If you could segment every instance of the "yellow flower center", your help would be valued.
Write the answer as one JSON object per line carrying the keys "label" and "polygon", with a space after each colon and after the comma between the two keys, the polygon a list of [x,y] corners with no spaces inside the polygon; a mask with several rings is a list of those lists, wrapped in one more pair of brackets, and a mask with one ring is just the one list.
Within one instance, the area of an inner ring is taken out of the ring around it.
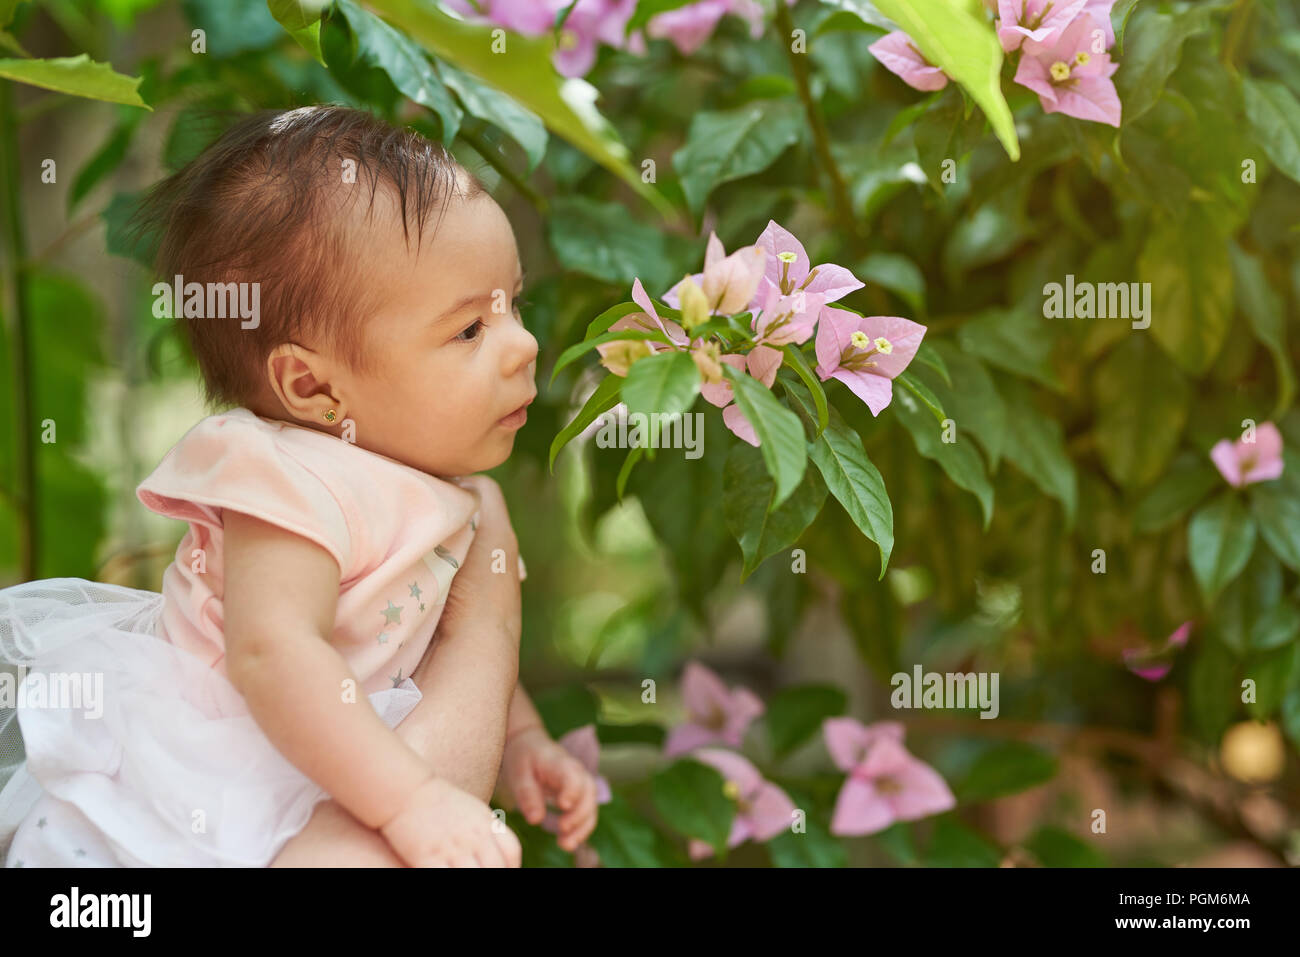
{"label": "yellow flower center", "polygon": [[876,349],[879,353],[887,355],[892,353],[893,346],[889,340],[883,337],[877,337],[874,342]]}
{"label": "yellow flower center", "polygon": [[724,782],[723,792],[726,797],[733,801],[738,801],[741,793],[738,783],[729,779]]}
{"label": "yellow flower center", "polygon": [[1078,51],[1075,56],[1075,63],[1080,66],[1086,65],[1090,60],[1089,54],[1085,51]]}
{"label": "yellow flower center", "polygon": [[578,44],[578,40],[577,35],[571,30],[565,29],[560,32],[557,45],[560,50],[567,50],[575,48]]}
{"label": "yellow flower center", "polygon": [[781,261],[787,263],[791,263],[795,262],[797,258],[797,254],[792,251],[784,251],[777,254],[777,258]]}
{"label": "yellow flower center", "polygon": [[869,345],[870,341],[866,334],[861,331],[855,331],[851,336],[851,341],[854,346],[865,349]]}
{"label": "yellow flower center", "polygon": [[1070,77],[1070,68],[1068,64],[1063,61],[1057,61],[1051,65],[1050,72],[1052,79],[1057,82],[1062,82]]}

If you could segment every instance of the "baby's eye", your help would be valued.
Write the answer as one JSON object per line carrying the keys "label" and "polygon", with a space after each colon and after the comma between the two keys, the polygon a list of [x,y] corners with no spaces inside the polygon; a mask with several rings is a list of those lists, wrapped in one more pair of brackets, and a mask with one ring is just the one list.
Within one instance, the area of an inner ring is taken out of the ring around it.
{"label": "baby's eye", "polygon": [[473,323],[455,337],[456,341],[471,342],[477,339],[483,325],[481,320],[476,319]]}

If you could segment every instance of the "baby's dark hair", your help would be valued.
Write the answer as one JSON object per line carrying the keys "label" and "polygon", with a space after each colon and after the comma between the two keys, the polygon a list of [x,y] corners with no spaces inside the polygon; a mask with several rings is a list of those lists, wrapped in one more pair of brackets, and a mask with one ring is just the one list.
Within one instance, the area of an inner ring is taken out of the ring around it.
{"label": "baby's dark hair", "polygon": [[[250,405],[265,392],[265,362],[272,348],[289,341],[327,348],[359,371],[373,371],[363,333],[367,285],[348,274],[359,253],[339,212],[340,183],[368,181],[370,212],[381,184],[395,196],[409,247],[408,215],[421,242],[428,213],[439,210],[434,232],[453,190],[467,200],[487,193],[486,187],[442,146],[407,128],[396,128],[366,112],[335,104],[282,111],[266,109],[241,118],[189,163],[151,188],[132,217],[131,232],[156,242],[155,269],[169,285],[177,274],[187,283],[259,283],[259,321],[255,328],[243,328],[240,319],[184,318],[189,342],[197,360],[210,406]],[[172,315],[184,315],[178,302]]]}

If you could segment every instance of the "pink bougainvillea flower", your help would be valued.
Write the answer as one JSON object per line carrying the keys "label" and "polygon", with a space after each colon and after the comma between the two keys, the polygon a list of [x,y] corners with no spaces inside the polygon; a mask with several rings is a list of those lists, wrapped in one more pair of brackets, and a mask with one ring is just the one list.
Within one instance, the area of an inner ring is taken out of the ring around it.
{"label": "pink bougainvillea flower", "polygon": [[867,47],[870,53],[887,69],[899,76],[908,85],[918,90],[932,91],[944,88],[948,82],[948,77],[941,69],[929,63],[915,46],[911,38],[904,31],[893,31]]}
{"label": "pink bougainvillea flower", "polygon": [[[701,393],[707,401],[723,409],[724,424],[737,436],[755,447],[762,445],[752,425],[735,403],[733,386],[725,377],[716,383],[701,384]],[[762,345],[757,345],[747,355],[729,354],[721,356],[721,361],[740,371],[745,371],[770,389],[783,359],[781,351]]]}
{"label": "pink bougainvillea flower", "polygon": [[816,337],[817,374],[823,381],[833,377],[845,383],[869,408],[877,416],[892,401],[892,380],[904,370],[916,354],[926,330],[924,326],[900,317],[863,317],[843,309],[828,307],[823,310]]}
{"label": "pink bougainvillea flower", "polygon": [[[598,42],[617,47],[623,47],[625,26],[636,9],[636,0],[579,0],[559,32],[553,63],[559,73],[568,77],[584,76],[595,62]],[[572,0],[478,0],[482,13],[467,0],[444,0],[445,5],[473,22],[489,22],[527,36],[538,36],[552,31],[559,12],[571,4]]]}
{"label": "pink bougainvillea flower", "polygon": [[[734,847],[752,838],[760,842],[767,841],[791,827],[795,807],[788,795],[779,787],[764,779],[756,768],[742,756],[722,749],[703,749],[692,754],[693,758],[717,769],[725,777],[724,791],[737,805],[727,846]],[[714,855],[714,848],[702,841],[690,839],[689,852],[692,859],[699,860]]]}
{"label": "pink bougainvillea flower", "polygon": [[751,691],[741,686],[730,692],[716,673],[693,660],[686,665],[682,679],[683,698],[691,720],[671,730],[663,751],[666,757],[681,755],[710,744],[722,744],[737,748],[741,746],[745,733],[752,721],[764,712],[765,708],[761,700]]}
{"label": "pink bougainvillea flower", "polygon": [[766,285],[774,286],[783,294],[789,295],[801,290],[820,295],[824,303],[833,302],[864,285],[846,268],[833,264],[822,264],[810,269],[810,260],[801,242],[789,232],[770,219],[756,244],[768,251],[763,281],[749,307],[756,309],[767,299]]}
{"label": "pink bougainvillea flower", "polygon": [[1238,487],[1257,482],[1275,479],[1282,475],[1284,466],[1282,454],[1282,437],[1276,426],[1269,421],[1255,428],[1254,442],[1247,442],[1244,436],[1235,442],[1225,439],[1217,443],[1210,452],[1211,459],[1229,484]]}
{"label": "pink bougainvillea flower", "polygon": [[1105,49],[1109,50],[1115,44],[1115,37],[1111,17],[1111,13],[1116,0],[1087,0],[1081,12],[1092,17],[1105,36]]}
{"label": "pink bougainvillea flower", "polygon": [[882,733],[868,746],[864,759],[852,769],[837,798],[830,829],[835,836],[850,836],[876,833],[899,821],[913,820],[950,810],[955,806],[955,799],[942,777],[932,768],[909,753],[892,733]]}
{"label": "pink bougainvillea flower", "polygon": [[1056,40],[1075,19],[1085,6],[1087,0],[999,0],[998,6],[999,20],[997,33],[1005,52],[1015,51],[1027,40],[1043,44],[1049,44]]}
{"label": "pink bougainvillea flower", "polygon": [[[723,16],[729,13],[746,19],[750,25],[750,34],[753,39],[761,38],[764,28],[764,8],[755,0],[701,0],[682,7],[655,15],[647,24],[646,31],[650,37],[669,39],[683,56],[689,56],[698,50],[712,34]],[[793,5],[797,0],[786,0],[788,5]],[[638,52],[631,43],[628,48]]]}
{"label": "pink bougainvillea flower", "polygon": [[785,296],[775,285],[766,284],[765,297],[759,312],[751,323],[758,342],[778,347],[787,343],[802,344],[811,337],[825,301],[823,294],[800,290]]}
{"label": "pink bougainvillea flower", "polygon": [[1162,647],[1154,651],[1140,648],[1128,648],[1123,650],[1123,656],[1126,667],[1133,673],[1147,681],[1156,682],[1164,678],[1173,667],[1172,656],[1173,652],[1186,646],[1193,622],[1189,620],[1179,626],[1165,641]]}
{"label": "pink bougainvillea flower", "polygon": [[1120,126],[1122,107],[1114,84],[1110,78],[1118,68],[1107,53],[1093,53],[1093,31],[1099,27],[1089,15],[1081,15],[1067,26],[1051,44],[1026,44],[1014,80],[1037,93],[1044,111],[1048,113],[1061,112],[1077,118]]}
{"label": "pink bougainvillea flower", "polygon": [[607,331],[661,332],[669,338],[673,346],[658,340],[616,340],[596,346],[603,365],[612,373],[621,376],[626,376],[631,364],[637,359],[667,349],[686,347],[690,339],[679,325],[671,321],[660,318],[654,305],[638,278],[633,281],[632,300],[642,308],[643,312],[628,314],[612,324]]}
{"label": "pink bougainvillea flower", "polygon": [[726,315],[744,311],[754,296],[759,283],[765,272],[766,251],[756,245],[741,248],[728,255],[715,233],[711,231],[707,247],[703,272],[685,278],[666,293],[662,299],[672,308],[681,308],[680,291],[688,280],[703,288],[711,312]]}
{"label": "pink bougainvillea flower", "polygon": [[868,726],[851,717],[827,718],[823,723],[823,732],[826,748],[834,763],[842,770],[849,772],[863,762],[869,749],[878,741],[889,740],[901,743],[904,737],[904,726],[898,722],[878,722]]}

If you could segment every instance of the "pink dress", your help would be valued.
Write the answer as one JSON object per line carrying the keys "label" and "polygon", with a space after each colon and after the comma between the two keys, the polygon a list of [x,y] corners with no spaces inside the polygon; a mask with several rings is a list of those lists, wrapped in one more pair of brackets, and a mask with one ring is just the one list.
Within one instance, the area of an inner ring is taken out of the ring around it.
{"label": "pink dress", "polygon": [[145,507],[190,525],[163,577],[162,594],[72,578],[37,581],[0,591],[0,663],[19,667],[18,697],[9,703],[0,692],[0,770],[19,724],[26,761],[8,759],[12,773],[0,781],[0,855],[8,866],[265,866],[307,822],[316,803],[329,796],[273,748],[226,677],[223,629],[223,511],[244,512],[308,538],[334,557],[342,571],[336,621],[330,640],[358,678],[358,689],[392,728],[421,700],[409,676],[428,648],[453,578],[470,545],[476,525],[475,499],[468,490],[332,436],[237,408],[200,421],[174,446],[136,492]]}

